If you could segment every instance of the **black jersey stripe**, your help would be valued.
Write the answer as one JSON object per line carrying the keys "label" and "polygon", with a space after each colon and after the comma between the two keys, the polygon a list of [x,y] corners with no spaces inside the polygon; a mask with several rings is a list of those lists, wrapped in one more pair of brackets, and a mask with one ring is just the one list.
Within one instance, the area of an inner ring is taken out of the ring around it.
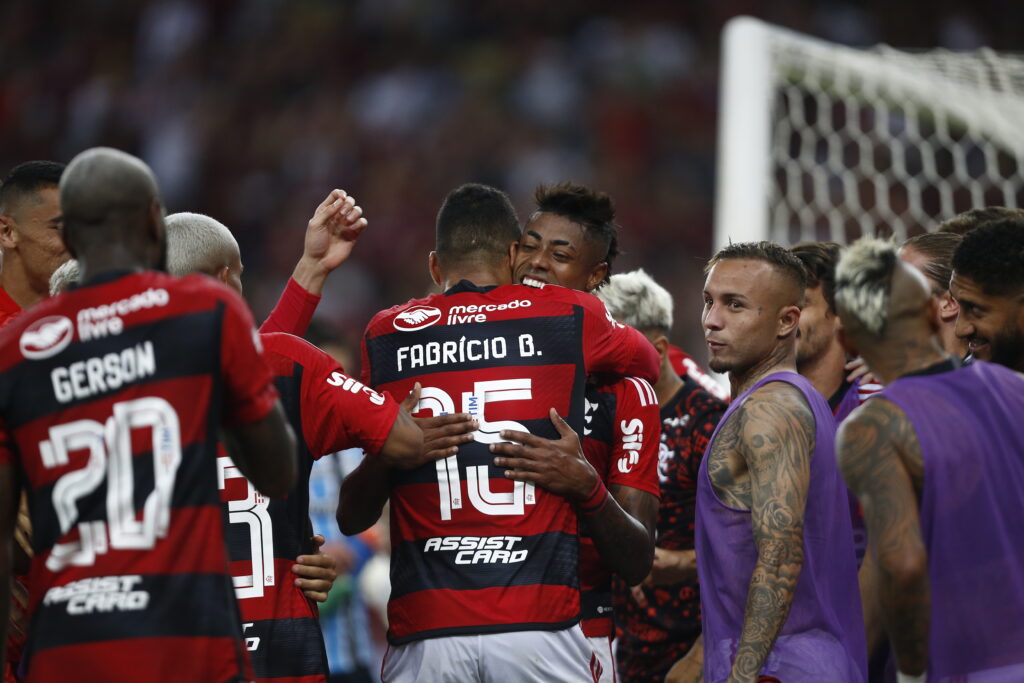
{"label": "black jersey stripe", "polygon": [[[129,590],[96,590],[85,592],[70,600],[59,599],[40,602],[33,614],[29,638],[33,654],[43,655],[50,648],[89,643],[160,637],[210,637],[240,639],[239,624],[231,579],[226,575],[184,573],[173,574],[142,575],[127,580]],[[115,594],[126,596],[121,604],[109,605]],[[123,604],[142,605],[140,609],[123,608]]]}
{"label": "black jersey stripe", "polygon": [[[437,545],[429,539],[402,542],[393,548],[391,565],[392,599],[418,591],[440,589],[471,590],[495,587],[550,585],[578,587],[578,541],[577,536],[560,532],[548,532],[513,540],[498,540],[509,537],[493,536],[491,545],[501,547],[490,550],[426,550]],[[509,552],[526,551],[524,559],[517,561],[504,561],[512,558]],[[498,550],[506,553],[493,562]]]}
{"label": "black jersey stripe", "polygon": [[131,326],[118,335],[82,342],[74,342],[56,356],[43,360],[23,361],[0,375],[0,403],[8,408],[4,416],[9,430],[78,405],[124,391],[125,385],[66,402],[58,401],[51,379],[53,370],[92,358],[100,358],[109,353],[118,353],[149,341],[154,345],[155,373],[136,380],[130,386],[195,375],[212,376],[219,368],[219,353],[211,353],[211,349],[218,349],[219,336],[216,332],[222,325],[223,303],[213,310],[184,314],[146,324]]}

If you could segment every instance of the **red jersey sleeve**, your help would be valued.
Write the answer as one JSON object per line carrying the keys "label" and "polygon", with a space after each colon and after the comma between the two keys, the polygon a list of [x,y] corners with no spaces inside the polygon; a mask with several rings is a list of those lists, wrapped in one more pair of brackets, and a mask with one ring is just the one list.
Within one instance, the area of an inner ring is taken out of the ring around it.
{"label": "red jersey sleeve", "polygon": [[307,366],[303,379],[303,429],[307,444],[314,457],[353,447],[360,447],[370,455],[378,454],[390,433],[400,406],[387,394],[374,391],[360,381],[344,374],[342,367],[327,357],[330,362],[319,364],[315,369]]}
{"label": "red jersey sleeve", "polygon": [[654,389],[646,380],[628,377],[615,384],[617,397],[613,428],[613,448],[609,464],[608,485],[620,485],[642,490],[660,498],[660,486],[658,476],[658,454],[661,430],[660,409]]}
{"label": "red jersey sleeve", "polygon": [[303,436],[307,447],[314,458],[353,447],[359,447],[371,454],[378,453],[389,435],[400,406],[387,393],[378,393],[345,373],[341,365],[323,351],[302,339],[286,334],[272,334],[263,336],[271,364],[279,369],[297,364],[302,367],[301,402]]}
{"label": "red jersey sleeve", "polygon": [[225,306],[221,338],[221,365],[222,379],[225,384],[225,425],[235,425],[249,423],[262,419],[270,412],[278,397],[270,369],[262,355],[262,350],[251,313],[241,297],[224,287],[221,298]]}
{"label": "red jersey sleeve", "polygon": [[277,303],[272,311],[260,328],[261,333],[283,332],[302,337],[306,332],[321,298],[308,292],[291,277],[288,282]]}
{"label": "red jersey sleeve", "polygon": [[625,377],[634,376],[653,382],[657,380],[660,367],[659,356],[651,343],[639,331],[614,321],[598,297],[576,291],[577,304],[584,309],[583,340],[584,362],[588,373],[608,373]]}

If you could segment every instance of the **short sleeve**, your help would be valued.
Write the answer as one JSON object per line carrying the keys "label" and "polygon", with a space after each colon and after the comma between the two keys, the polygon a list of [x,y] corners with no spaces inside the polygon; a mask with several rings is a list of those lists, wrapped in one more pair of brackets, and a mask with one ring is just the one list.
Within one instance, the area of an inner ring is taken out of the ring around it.
{"label": "short sleeve", "polygon": [[584,362],[588,373],[608,373],[621,376],[635,376],[652,382],[657,380],[660,365],[658,355],[652,344],[639,331],[614,321],[600,300],[590,294],[575,292],[576,302],[583,310],[583,344]]}
{"label": "short sleeve", "polygon": [[354,447],[362,448],[369,455],[378,454],[387,439],[397,416],[400,405],[385,393],[378,393],[358,380],[345,374],[342,366],[324,353],[312,347],[311,352],[303,362],[302,404],[303,408],[303,430],[307,445],[314,457]]}
{"label": "short sleeve", "polygon": [[225,289],[222,300],[224,304],[221,341],[221,375],[225,388],[225,424],[231,426],[249,423],[262,419],[271,411],[278,397],[269,366],[263,357],[259,338],[252,316],[243,300],[233,292]]}
{"label": "short sleeve", "polygon": [[613,427],[613,438],[608,480],[608,485],[620,485],[645,491],[660,498],[660,487],[658,477],[658,454],[661,430],[660,410],[654,389],[647,381],[637,378],[629,377],[620,381],[616,387],[617,398]]}

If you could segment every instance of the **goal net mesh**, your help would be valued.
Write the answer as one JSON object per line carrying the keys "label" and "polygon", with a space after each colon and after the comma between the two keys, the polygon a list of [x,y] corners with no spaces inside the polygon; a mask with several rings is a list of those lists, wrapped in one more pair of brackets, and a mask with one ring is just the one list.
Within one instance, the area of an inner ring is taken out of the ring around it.
{"label": "goal net mesh", "polygon": [[1015,207],[1024,205],[1024,56],[983,50],[969,54],[946,51],[906,52],[882,46],[864,50],[833,45],[782,31],[770,40],[772,82],[768,203],[768,238],[786,244],[811,240],[831,240],[846,244],[863,234],[891,235],[898,239],[936,228],[938,223],[968,209],[992,205]]}

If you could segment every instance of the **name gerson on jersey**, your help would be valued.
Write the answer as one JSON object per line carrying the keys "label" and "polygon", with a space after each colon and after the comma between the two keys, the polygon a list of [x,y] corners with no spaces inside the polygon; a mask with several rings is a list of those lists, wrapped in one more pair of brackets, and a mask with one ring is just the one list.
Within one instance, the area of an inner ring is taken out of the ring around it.
{"label": "name gerson on jersey", "polygon": [[153,272],[111,275],[37,305],[0,331],[0,466],[17,466],[29,493],[34,556],[29,580],[31,621],[24,663],[29,683],[57,681],[226,681],[252,677],[241,638],[242,629],[228,571],[217,485],[217,427],[262,420],[277,399],[269,369],[253,343],[253,319],[239,296],[202,275],[179,279]]}
{"label": "name gerson on jersey", "polygon": [[273,333],[259,336],[287,417],[299,439],[299,477],[295,488],[285,499],[266,499],[248,482],[225,454],[219,458],[219,483],[229,523],[227,533],[232,576],[241,611],[245,639],[257,680],[278,683],[324,683],[327,663],[317,609],[294,584],[292,568],[298,555],[312,552],[309,541],[313,533],[309,519],[309,477],[313,462],[326,454],[359,446],[371,457],[378,453],[386,440],[400,408],[395,401],[345,374],[341,366],[321,350],[291,334]]}
{"label": "name gerson on jersey", "polygon": [[391,495],[392,591],[389,603],[389,640],[396,644],[433,636],[565,628],[579,621],[577,522],[574,508],[565,500],[526,483],[508,481],[494,464],[488,445],[501,441],[500,430],[518,430],[558,438],[547,412],[554,407],[578,433],[582,431],[584,414],[583,392],[588,371],[654,377],[658,359],[649,343],[636,331],[612,322],[596,297],[557,287],[534,288],[520,285],[481,289],[464,280],[446,292],[384,311],[373,318],[362,341],[364,383],[402,397],[418,382],[422,383],[420,414],[471,413],[480,423],[473,440],[447,459],[395,475]]}

